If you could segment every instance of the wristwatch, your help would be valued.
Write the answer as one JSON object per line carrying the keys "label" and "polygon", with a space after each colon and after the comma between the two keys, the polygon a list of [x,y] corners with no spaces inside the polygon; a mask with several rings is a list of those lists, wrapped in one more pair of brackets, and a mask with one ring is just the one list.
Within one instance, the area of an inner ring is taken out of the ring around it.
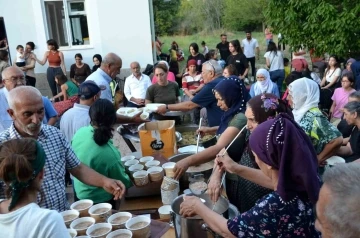
{"label": "wristwatch", "polygon": [[169,111],[168,104],[166,104],[166,111]]}

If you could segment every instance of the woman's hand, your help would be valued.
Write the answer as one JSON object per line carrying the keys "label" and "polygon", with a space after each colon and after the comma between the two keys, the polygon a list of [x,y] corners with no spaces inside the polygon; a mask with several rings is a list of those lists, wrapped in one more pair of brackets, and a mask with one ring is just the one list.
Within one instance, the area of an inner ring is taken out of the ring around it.
{"label": "woman's hand", "polygon": [[[209,195],[211,199],[214,203],[217,202],[217,201],[219,197],[221,192],[220,183],[221,178],[217,177],[219,176],[214,176],[214,174],[213,173],[213,177],[212,175],[208,184],[207,192]],[[218,166],[215,166],[217,167],[213,169],[218,169]],[[216,171],[213,172],[215,173]]]}
{"label": "woman's hand", "polygon": [[176,163],[174,169],[173,168],[174,174],[174,178],[177,180],[179,180],[182,175],[186,172],[189,166],[189,163],[187,162],[187,158],[181,160]]}
{"label": "woman's hand", "polygon": [[210,127],[204,127],[206,126],[202,127],[199,127],[201,128],[196,130],[196,134],[200,134],[201,137],[205,136],[209,131]]}
{"label": "woman's hand", "polygon": [[183,196],[184,201],[180,204],[180,210],[179,212],[181,216],[186,217],[192,217],[196,215],[197,215],[195,208],[203,205],[201,201],[198,197],[194,196]]}
{"label": "woman's hand", "polygon": [[225,148],[224,150],[223,148],[217,156],[215,160],[216,163],[222,171],[226,171],[230,173],[234,173],[234,169],[236,168],[237,164],[229,157],[227,153],[226,152],[223,156],[224,151],[225,153]]}

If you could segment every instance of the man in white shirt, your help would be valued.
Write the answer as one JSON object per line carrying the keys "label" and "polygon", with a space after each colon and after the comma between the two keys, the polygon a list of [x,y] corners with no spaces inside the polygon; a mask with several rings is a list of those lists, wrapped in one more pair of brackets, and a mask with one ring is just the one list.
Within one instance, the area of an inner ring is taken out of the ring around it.
{"label": "man in white shirt", "polygon": [[114,78],[115,80],[116,75],[120,74],[120,70],[122,66],[122,60],[119,56],[114,53],[108,53],[103,59],[103,60],[100,67],[86,79],[86,81],[90,80],[95,82],[95,83],[99,85],[103,85],[107,88],[101,93],[101,98],[106,99],[112,102],[113,102],[113,93],[110,87],[110,83],[111,83]]}
{"label": "man in white shirt", "polygon": [[258,41],[254,38],[252,38],[251,31],[246,31],[246,39],[243,39],[241,43],[241,46],[244,53],[248,61],[251,65],[252,72],[252,76],[254,76],[256,75],[255,68],[255,52],[256,50],[257,60],[259,60],[259,55],[260,53]]}
{"label": "man in white shirt", "polygon": [[67,140],[71,143],[73,137],[79,128],[90,125],[90,120],[89,111],[90,107],[95,101],[101,97],[101,91],[107,88],[104,86],[99,86],[93,81],[86,81],[79,85],[79,89],[80,103],[75,103],[73,107],[64,113],[61,119],[60,124],[60,130],[65,136]]}
{"label": "man in white shirt", "polygon": [[149,76],[142,74],[140,70],[140,66],[138,62],[131,62],[130,66],[132,73],[129,77],[126,78],[124,88],[124,92],[125,96],[128,100],[127,108],[128,107],[137,107],[137,108],[146,106],[145,105],[145,98],[147,89],[151,86],[151,81],[149,77]]}

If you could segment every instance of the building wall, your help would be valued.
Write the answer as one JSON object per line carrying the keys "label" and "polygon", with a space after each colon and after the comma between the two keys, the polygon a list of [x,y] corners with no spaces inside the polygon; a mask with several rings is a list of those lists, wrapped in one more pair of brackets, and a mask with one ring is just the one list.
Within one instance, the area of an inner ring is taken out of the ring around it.
{"label": "building wall", "polygon": [[[119,55],[123,60],[123,68],[129,68],[130,62],[137,60],[144,68],[148,63],[153,64],[151,42],[150,19],[148,0],[138,0],[134,1],[120,0],[86,0],[86,7],[88,26],[90,37],[90,45],[84,48],[84,46],[60,49],[64,54],[66,67],[69,71],[71,64],[75,63],[74,58],[75,53],[81,53],[84,59],[83,61],[92,67],[92,56],[97,53],[103,56],[107,53],[113,52]],[[19,44],[25,45],[27,41],[33,41],[37,47],[34,52],[41,60],[47,48],[46,41],[48,41],[46,23],[46,19],[42,0],[0,0],[0,16],[4,17],[12,60],[16,54],[16,46]],[[35,70],[36,73],[45,73],[47,65],[42,66],[37,64]]]}

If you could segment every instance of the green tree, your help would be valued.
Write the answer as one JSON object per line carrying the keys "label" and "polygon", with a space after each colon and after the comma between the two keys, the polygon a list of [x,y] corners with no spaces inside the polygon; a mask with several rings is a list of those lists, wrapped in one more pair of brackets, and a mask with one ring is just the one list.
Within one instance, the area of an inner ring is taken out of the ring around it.
{"label": "green tree", "polygon": [[177,20],[176,15],[179,9],[180,5],[180,0],[153,0],[154,20],[156,32],[156,34],[161,35],[168,35],[173,34],[176,28],[174,27],[176,24]]}
{"label": "green tree", "polygon": [[257,26],[261,25],[265,18],[263,12],[263,8],[266,4],[266,0],[224,0],[224,12],[223,21],[224,25],[227,29],[235,31],[246,30],[254,30]]}
{"label": "green tree", "polygon": [[309,48],[315,48],[317,56],[325,52],[345,57],[349,56],[349,52],[353,55],[360,52],[360,26],[359,22],[360,10],[360,2],[352,0],[269,0],[265,11],[266,23],[271,26],[274,33],[281,33],[284,37],[286,43],[296,48],[302,46]]}

